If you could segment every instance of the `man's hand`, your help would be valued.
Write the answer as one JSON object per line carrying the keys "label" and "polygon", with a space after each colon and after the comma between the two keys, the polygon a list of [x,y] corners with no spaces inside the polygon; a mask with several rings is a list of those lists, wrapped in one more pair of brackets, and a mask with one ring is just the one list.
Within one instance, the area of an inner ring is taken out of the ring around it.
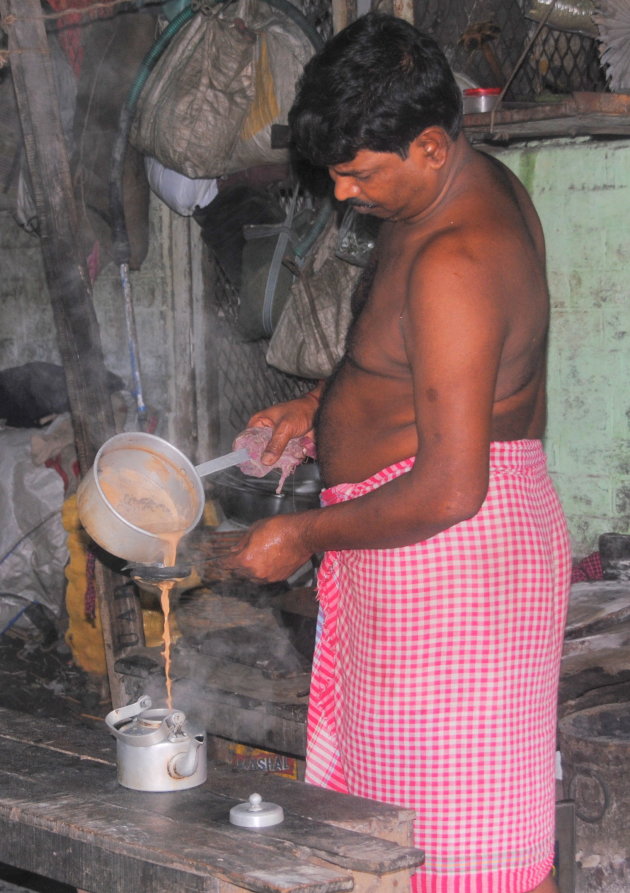
{"label": "man's hand", "polygon": [[299,398],[272,406],[253,415],[248,422],[247,428],[262,427],[269,427],[273,428],[273,434],[261,458],[261,462],[265,465],[272,465],[279,459],[290,440],[295,437],[308,436],[314,441],[314,434],[313,430],[315,414],[319,405],[319,400],[321,389],[321,385]]}
{"label": "man's hand", "polygon": [[217,561],[220,567],[244,578],[268,583],[286,580],[295,571],[302,566],[311,558],[311,554],[302,541],[302,526],[297,519],[303,517],[302,513],[274,516],[257,522],[250,527],[232,549]]}

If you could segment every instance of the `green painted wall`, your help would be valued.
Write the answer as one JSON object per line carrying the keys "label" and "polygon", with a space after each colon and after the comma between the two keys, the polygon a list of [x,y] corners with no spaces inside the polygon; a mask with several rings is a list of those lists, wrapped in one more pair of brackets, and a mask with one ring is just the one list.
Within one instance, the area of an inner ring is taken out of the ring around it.
{"label": "green painted wall", "polygon": [[568,518],[576,558],[596,550],[599,534],[611,531],[630,533],[630,140],[591,141],[586,139],[536,143],[494,151],[525,183],[540,214],[546,234],[552,308],[548,382],[549,402],[546,444],[550,468]]}

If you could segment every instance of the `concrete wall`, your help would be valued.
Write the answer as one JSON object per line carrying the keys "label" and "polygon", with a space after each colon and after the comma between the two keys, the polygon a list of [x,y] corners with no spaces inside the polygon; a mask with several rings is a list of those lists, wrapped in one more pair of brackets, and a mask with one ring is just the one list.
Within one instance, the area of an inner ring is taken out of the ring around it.
{"label": "concrete wall", "polygon": [[[580,141],[543,142],[494,151],[525,181],[542,218],[547,238],[552,307],[549,377],[549,421],[546,442],[551,470],[568,516],[575,555],[581,557],[596,548],[599,534],[610,531],[630,532],[630,275],[630,141]],[[152,206],[151,252],[140,272],[131,275],[146,402],[160,411],[160,433],[199,461],[208,458],[207,425],[203,419],[189,432],[190,419],[181,417],[182,394],[193,388],[202,416],[206,403],[204,392],[212,361],[205,354],[203,290],[199,273],[200,241],[197,227],[171,213],[156,199]],[[34,360],[59,361],[37,240],[18,229],[7,212],[0,213],[0,369]],[[94,296],[107,365],[129,382],[129,365],[122,298],[116,268],[107,267],[95,283]]]}
{"label": "concrete wall", "polygon": [[599,534],[611,531],[630,533],[630,141],[592,141],[584,139],[529,144],[495,152],[525,183],[541,216],[547,240],[549,281],[552,301],[552,315],[549,360],[549,408],[546,444],[552,474],[569,520],[575,556],[583,556],[596,548]]}

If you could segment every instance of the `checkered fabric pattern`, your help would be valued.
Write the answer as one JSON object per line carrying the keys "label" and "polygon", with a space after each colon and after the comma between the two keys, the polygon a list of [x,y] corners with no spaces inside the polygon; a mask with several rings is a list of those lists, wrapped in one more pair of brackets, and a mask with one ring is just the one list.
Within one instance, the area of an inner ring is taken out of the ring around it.
{"label": "checkered fabric pattern", "polygon": [[[548,475],[541,443],[535,439],[491,444],[489,493],[477,515],[421,543],[393,550],[356,550],[326,553],[320,569],[318,591],[324,619],[314,661],[308,724],[307,782],[416,809],[415,844],[426,852],[426,861],[412,879],[414,893],[524,893],[539,884],[551,868],[554,848],[554,771],[557,687],[571,568],[569,541],[563,513]],[[411,469],[413,459],[386,468],[363,483],[340,485],[324,492],[324,505],[357,498]]]}
{"label": "checkered fabric pattern", "polygon": [[574,565],[572,569],[571,583],[594,581],[603,579],[603,571],[600,553],[596,551],[587,556]]}

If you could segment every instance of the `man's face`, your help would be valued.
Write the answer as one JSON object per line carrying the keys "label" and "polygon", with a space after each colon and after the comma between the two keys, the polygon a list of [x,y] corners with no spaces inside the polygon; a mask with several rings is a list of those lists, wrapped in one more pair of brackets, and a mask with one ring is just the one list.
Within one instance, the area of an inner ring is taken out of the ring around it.
{"label": "man's face", "polygon": [[356,208],[358,212],[370,214],[385,219],[403,219],[422,211],[429,201],[425,195],[428,185],[412,153],[405,158],[393,153],[360,150],[351,161],[329,167],[329,173],[335,185],[335,197],[340,201],[344,201]]}

